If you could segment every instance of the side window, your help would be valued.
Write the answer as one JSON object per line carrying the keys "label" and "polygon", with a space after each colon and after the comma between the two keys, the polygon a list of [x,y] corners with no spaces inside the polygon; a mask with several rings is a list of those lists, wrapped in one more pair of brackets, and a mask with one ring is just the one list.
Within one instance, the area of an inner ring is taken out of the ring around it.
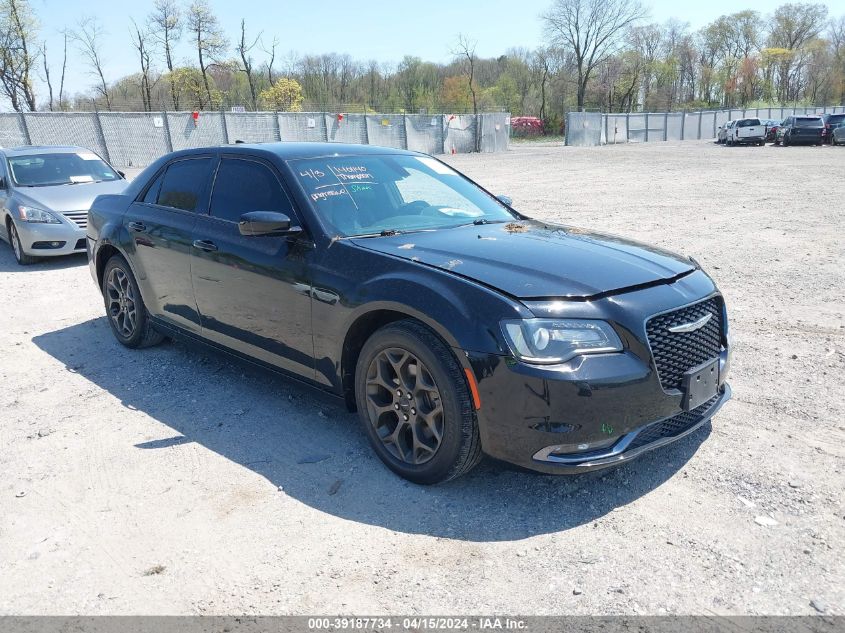
{"label": "side window", "polygon": [[147,190],[141,201],[141,202],[151,204],[156,204],[162,180],[163,180],[165,171],[162,171],[154,180]]}
{"label": "side window", "polygon": [[251,160],[223,158],[220,163],[214,185],[211,203],[210,216],[237,223],[243,214],[252,211],[272,211],[292,215],[292,206],[274,173],[265,165]]}
{"label": "side window", "polygon": [[179,160],[169,165],[163,177],[157,200],[157,204],[187,211],[196,211],[200,207],[202,195],[206,188],[212,162],[212,158],[200,158]]}

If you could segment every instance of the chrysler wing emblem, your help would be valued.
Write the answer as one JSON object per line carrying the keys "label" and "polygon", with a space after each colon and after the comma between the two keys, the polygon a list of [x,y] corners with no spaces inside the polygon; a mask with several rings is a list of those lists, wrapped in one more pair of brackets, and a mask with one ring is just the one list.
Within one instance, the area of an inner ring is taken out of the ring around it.
{"label": "chrysler wing emblem", "polygon": [[701,318],[695,321],[667,328],[669,332],[676,333],[687,333],[695,331],[701,328],[709,322],[713,316],[711,312]]}

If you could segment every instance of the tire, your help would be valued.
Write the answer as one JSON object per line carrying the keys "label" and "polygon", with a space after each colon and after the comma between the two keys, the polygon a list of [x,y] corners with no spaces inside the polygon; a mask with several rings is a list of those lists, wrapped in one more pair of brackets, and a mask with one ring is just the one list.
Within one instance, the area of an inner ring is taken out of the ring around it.
{"label": "tire", "polygon": [[441,483],[466,474],[480,462],[482,456],[478,422],[465,375],[450,348],[430,329],[416,321],[404,320],[389,324],[378,330],[367,340],[360,353],[355,372],[355,394],[359,417],[374,450],[383,463],[396,474],[414,483],[426,485]]}
{"label": "tire", "polygon": [[102,291],[107,317],[114,336],[123,345],[132,349],[147,347],[160,343],[164,339],[163,335],[153,329],[149,315],[143,302],[137,282],[126,260],[121,255],[114,255],[108,261],[104,269]]}
{"label": "tire", "polygon": [[785,148],[786,147],[789,145],[789,140],[788,135],[784,135],[782,139],[782,144]]}
{"label": "tire", "polygon": [[17,230],[14,222],[10,220],[8,227],[9,238],[15,258],[18,264],[23,266],[30,265],[37,262],[38,258],[32,256],[25,253]]}

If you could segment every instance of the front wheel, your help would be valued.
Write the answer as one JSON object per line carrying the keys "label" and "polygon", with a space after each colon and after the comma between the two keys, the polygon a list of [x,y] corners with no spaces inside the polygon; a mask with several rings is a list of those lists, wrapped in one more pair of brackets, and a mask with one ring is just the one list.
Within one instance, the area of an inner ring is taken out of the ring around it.
{"label": "front wheel", "polygon": [[451,480],[468,472],[482,459],[478,424],[466,378],[451,349],[432,331],[418,322],[407,320],[389,324],[373,334],[363,347],[356,366],[355,393],[359,416],[375,452],[387,467],[400,476],[418,484],[433,484]]}
{"label": "front wheel", "polygon": [[109,259],[104,270],[102,291],[106,311],[113,334],[122,345],[131,348],[140,348],[154,345],[162,341],[164,337],[153,329],[135,278],[126,260],[121,255],[114,255]]}
{"label": "front wheel", "polygon": [[14,223],[10,220],[8,225],[10,242],[12,247],[15,258],[19,265],[23,266],[32,264],[38,261],[38,259],[25,253],[23,247],[21,240]]}

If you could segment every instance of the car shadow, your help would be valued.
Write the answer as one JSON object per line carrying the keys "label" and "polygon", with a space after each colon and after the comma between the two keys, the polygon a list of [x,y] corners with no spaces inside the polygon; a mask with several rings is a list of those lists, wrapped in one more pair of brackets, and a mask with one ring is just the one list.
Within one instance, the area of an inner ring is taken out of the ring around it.
{"label": "car shadow", "polygon": [[569,529],[592,521],[647,494],[678,473],[710,433],[709,423],[686,438],[611,471],[556,477],[521,471],[488,459],[464,478],[429,488],[410,484],[389,472],[374,455],[359,427],[357,415],[348,413],[340,402],[286,379],[214,353],[172,342],[140,351],[126,350],[114,340],[105,316],[34,337],[32,342],[65,366],[66,371],[79,374],[118,399],[124,407],[141,411],[173,430],[162,437],[145,436],[126,450],[179,450],[182,444],[195,442],[267,479],[285,494],[317,510],[350,520],[404,532],[471,541],[510,541]]}
{"label": "car shadow", "polygon": [[82,265],[87,264],[87,256],[83,253],[74,254],[42,258],[33,264],[27,265],[21,265],[17,263],[11,247],[7,242],[0,240],[0,273],[14,273],[59,270],[76,267]]}

